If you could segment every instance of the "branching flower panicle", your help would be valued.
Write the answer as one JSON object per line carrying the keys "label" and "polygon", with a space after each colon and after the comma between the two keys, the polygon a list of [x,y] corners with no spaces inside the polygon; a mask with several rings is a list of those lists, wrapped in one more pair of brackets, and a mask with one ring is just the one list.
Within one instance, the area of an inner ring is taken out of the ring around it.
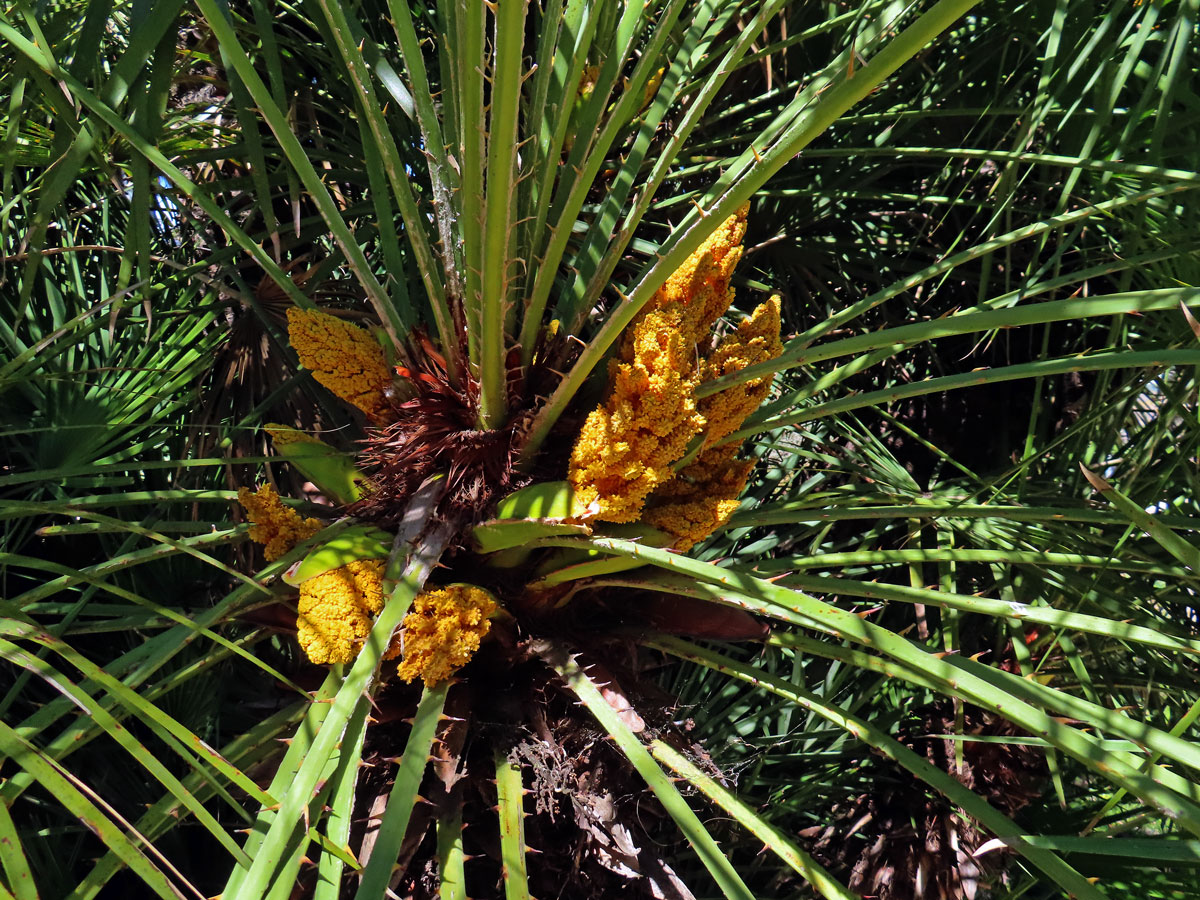
{"label": "branching flower panicle", "polygon": [[569,473],[578,510],[612,522],[637,521],[647,496],[659,485],[673,477],[672,465],[686,450],[687,444],[704,427],[693,396],[697,378],[694,343],[684,338],[680,307],[652,310],[634,323],[630,361],[614,363],[611,368],[612,391],[606,403],[590,413],[573,450]]}
{"label": "branching flower panicle", "polygon": [[248,536],[254,541],[265,545],[264,554],[267,561],[272,561],[284,555],[299,543],[309,538],[323,527],[323,522],[314,518],[305,518],[283,504],[278,494],[271,485],[264,485],[254,492],[243,486],[238,492],[238,499],[253,524]]}
{"label": "branching flower panicle", "polygon": [[271,439],[276,448],[280,448],[300,444],[324,445],[323,441],[312,435],[298,429],[275,423],[267,423],[263,429]]}
{"label": "branching flower panicle", "polygon": [[[754,463],[735,459],[737,443],[715,444],[737,430],[769,393],[771,379],[766,377],[738,384],[700,400],[700,410],[706,421],[706,447],[694,461],[680,470],[677,476],[654,493],[644,517],[646,523],[676,537],[673,548],[686,551],[724,525],[737,508]],[[761,304],[732,332],[723,338],[700,367],[705,381],[740,371],[748,366],[776,358],[782,353],[780,307],[779,296],[773,296]]]}
{"label": "branching flower panicle", "polygon": [[651,526],[675,536],[674,549],[684,552],[722,526],[739,506],[739,498],[747,482],[755,461],[733,459],[735,445],[726,445],[707,449],[698,458],[680,471],[679,475],[656,492],[651,505],[645,512],[644,521]]}
{"label": "branching flower panicle", "polygon": [[341,399],[357,407],[373,420],[380,420],[388,410],[386,392],[392,384],[392,373],[387,364],[384,350],[369,331],[322,312],[291,307],[287,310],[289,339],[301,363],[312,371],[316,380]]}
{"label": "branching flower panicle", "polygon": [[[303,582],[300,589],[297,625],[298,642],[310,660],[317,664],[349,663],[356,658],[372,626],[373,616],[383,609],[382,573],[384,564],[382,560],[354,560],[346,565],[323,573]],[[390,648],[385,658],[396,655],[398,647]]]}
{"label": "branching flower panicle", "polygon": [[728,310],[735,296],[730,283],[734,271],[743,254],[742,242],[745,235],[749,208],[748,204],[741,207],[718,227],[702,244],[664,283],[656,292],[650,303],[651,308],[662,308],[677,304],[687,309],[686,320],[693,343],[706,340],[714,324]]}
{"label": "branching flower panicle", "polygon": [[482,639],[490,629],[490,616],[499,608],[489,593],[473,585],[455,584],[436,590],[421,593],[415,598],[412,608],[403,621],[403,643],[404,655],[398,671],[398,676],[408,683],[419,677],[431,688],[445,680],[470,660],[478,649]]}
{"label": "branching flower panicle", "polygon": [[[753,310],[751,316],[741,322],[736,330],[725,336],[703,363],[702,374],[705,382],[743,370],[749,366],[775,359],[782,353],[780,298],[773,296]],[[706,421],[706,443],[715,443],[740,428],[747,417],[759,407],[770,391],[771,377],[767,376],[735,385],[701,399],[699,408]]]}
{"label": "branching flower panicle", "polygon": [[701,377],[697,346],[733,300],[730,278],[742,252],[747,206],[728,218],[664,284],[627,332],[617,360],[610,364],[610,393],[607,401],[588,416],[573,450],[568,475],[574,491],[577,514],[612,522],[637,522],[649,494],[675,477],[672,467],[705,424],[693,395]]}

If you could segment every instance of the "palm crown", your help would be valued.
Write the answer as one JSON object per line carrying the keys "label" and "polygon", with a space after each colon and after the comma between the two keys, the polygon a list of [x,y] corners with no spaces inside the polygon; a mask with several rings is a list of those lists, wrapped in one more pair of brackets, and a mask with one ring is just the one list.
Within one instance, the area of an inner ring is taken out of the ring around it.
{"label": "palm crown", "polygon": [[[605,3],[571,0],[270,6],[199,1],[0,11],[3,92],[4,412],[18,469],[4,476],[10,594],[0,642],[14,668],[0,738],[13,773],[0,788],[0,861],[11,894],[96,896],[124,869],[158,896],[424,895],[430,870],[443,896],[545,894],[572,856],[593,889],[756,896],[802,890],[828,897],[1066,891],[1081,898],[1179,889],[1170,871],[1200,834],[1192,584],[1199,559],[1193,540],[1195,242],[1167,224],[1190,221],[1190,111],[1172,135],[1164,117],[1190,104],[1192,6],[1156,2],[1075,13],[1074,4],[1012,3],[1021,76],[993,47],[997,12],[976,1],[868,2],[844,11],[772,0]],[[65,821],[90,823],[55,875],[30,838]],[[994,422],[949,398],[989,392],[1016,407]],[[107,752],[137,764],[130,786],[95,771]],[[1004,448],[1000,458],[968,443],[948,419]],[[709,826],[698,805],[714,804],[739,827]],[[49,536],[77,542],[76,560],[42,547]],[[188,849],[183,821],[194,822],[212,848]],[[651,823],[639,818],[641,785],[656,797]],[[695,852],[655,851],[671,832]],[[1062,808],[1044,828],[1022,810]],[[246,523],[220,526],[237,497]]]}

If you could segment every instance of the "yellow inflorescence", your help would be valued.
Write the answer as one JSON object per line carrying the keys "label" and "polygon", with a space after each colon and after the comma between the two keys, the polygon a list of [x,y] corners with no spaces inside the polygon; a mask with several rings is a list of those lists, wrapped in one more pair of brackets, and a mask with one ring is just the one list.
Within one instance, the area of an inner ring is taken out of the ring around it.
{"label": "yellow inflorescence", "polygon": [[357,560],[306,580],[301,584],[297,626],[299,644],[311,661],[317,664],[349,663],[356,658],[372,626],[372,616],[383,609],[382,573],[384,564],[382,560]]}
{"label": "yellow inflorescence", "polygon": [[245,509],[253,525],[249,533],[251,539],[264,545],[264,557],[270,562],[285,554],[297,544],[309,538],[323,527],[323,522],[314,518],[304,518],[283,504],[275,489],[269,485],[262,485],[255,494],[243,486],[238,492],[239,502]]}
{"label": "yellow inflorescence", "polygon": [[448,678],[471,659],[490,628],[490,617],[498,607],[486,591],[470,585],[451,585],[445,588],[422,593],[415,598],[412,608],[403,621],[403,641],[404,655],[398,671],[399,677],[408,682],[420,677],[428,687],[432,687]]}
{"label": "yellow inflorescence", "polygon": [[653,504],[645,513],[644,522],[675,537],[674,549],[685,552],[725,523],[737,508],[754,462],[733,459],[734,445],[727,445],[706,450],[693,462],[681,470],[678,477],[665,485],[654,495]]}
{"label": "yellow inflorescence", "polygon": [[638,521],[649,494],[675,477],[671,466],[682,457],[690,440],[705,427],[693,394],[701,376],[696,345],[733,301],[729,281],[740,255],[747,207],[729,218],[663,285],[628,330],[618,358],[610,366],[611,389],[607,401],[588,416],[573,450],[568,475],[574,491],[576,513],[611,522]]}
{"label": "yellow inflorescence", "polygon": [[373,419],[381,418],[389,408],[384,394],[393,382],[383,349],[369,331],[322,312],[291,307],[287,311],[290,342],[302,364],[313,372],[315,379],[343,400],[356,406]]}
{"label": "yellow inflorescence", "polygon": [[652,310],[634,323],[629,362],[615,362],[611,368],[612,389],[608,401],[590,414],[573,449],[569,473],[578,514],[590,514],[606,521],[629,522],[638,520],[647,495],[673,475],[671,465],[684,453],[689,441],[704,426],[693,397],[697,376],[693,361],[694,345],[681,334],[682,311],[677,307]]}
{"label": "yellow inflorescence", "polygon": [[[756,308],[750,317],[741,322],[737,329],[723,338],[702,365],[704,382],[745,369],[751,365],[775,359],[782,353],[780,307],[779,296],[773,296]],[[703,398],[700,402],[700,410],[706,421],[706,442],[713,443],[735,432],[750,414],[756,410],[769,393],[771,380],[769,376],[738,384]]]}
{"label": "yellow inflorescence", "polygon": [[685,323],[688,329],[688,337],[695,343],[706,339],[713,325],[731,305],[734,294],[729,282],[743,252],[742,245],[746,229],[746,219],[749,207],[747,205],[740,208],[717,228],[705,241],[666,281],[658,290],[649,305],[654,309],[678,304],[686,309]]}

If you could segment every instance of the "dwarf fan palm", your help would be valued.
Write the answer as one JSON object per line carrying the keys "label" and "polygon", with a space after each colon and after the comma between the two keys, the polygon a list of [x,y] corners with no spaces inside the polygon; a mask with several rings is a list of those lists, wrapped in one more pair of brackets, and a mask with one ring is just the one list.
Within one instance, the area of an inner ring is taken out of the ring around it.
{"label": "dwarf fan palm", "polygon": [[[1191,612],[1197,549],[1189,542],[1196,350],[1178,309],[1195,304],[1194,247],[1164,226],[1200,179],[1153,112],[1190,122],[1194,4],[1010,4],[865,2],[851,10],[774,0],[608,4],[586,2],[225,4],[14,7],[0,14],[6,49],[3,243],[11,314],[6,415],[59,408],[39,392],[89,351],[117,381],[136,371],[164,405],[148,418],[170,433],[222,328],[187,292],[210,291],[248,331],[247,346],[312,372],[311,410],[270,428],[276,451],[312,485],[303,517],[268,491],[241,494],[255,525],[209,531],[156,514],[134,523],[128,508],[232,498],[177,476],[156,487],[148,473],[188,456],[103,390],[95,441],[71,445],[73,468],[33,446],[5,483],[14,533],[2,653],[26,674],[10,692],[0,742],[16,773],[3,785],[6,887],[33,897],[31,827],[87,820],[107,852],[94,866],[73,863],[73,894],[94,897],[124,866],[158,895],[221,891],[226,898],[432,891],[525,897],[554,885],[565,841],[598,893],[637,876],[647,893],[777,894],[788,870],[824,897],[880,892],[889,855],[833,851],[820,830],[889,808],[867,782],[905,772],[946,800],[919,824],[954,846],[914,868],[906,889],[1022,891],[1034,883],[1093,898],[1140,877],[1139,858],[1185,864],[1200,833]],[[1013,458],[970,452],[945,425],[928,426],[936,396],[1028,383]],[[72,775],[71,753],[95,739],[136,762],[165,792],[144,811]],[[89,190],[121,211],[92,244],[119,245],[121,261],[95,285],[71,282],[54,239],[87,223]],[[229,656],[253,673],[213,724],[184,717],[168,698]],[[237,581],[229,595],[186,611],[146,596],[178,555]],[[1023,742],[1070,813],[1053,829],[1026,828],[1012,817],[1042,790],[1001,753],[989,770],[978,748]],[[46,533],[121,535],[84,567],[15,551],[54,514],[87,519]],[[753,265],[782,298],[787,339],[778,342],[780,301],[756,296],[745,321],[711,333],[732,295],[754,295]],[[250,533],[270,554],[253,576],[225,568],[209,551]],[[195,820],[219,865],[180,870],[183,819]],[[281,413],[266,389],[228,425],[227,441]],[[139,298],[148,312],[108,355],[96,294],[129,326]],[[1041,403],[1072,376],[1091,400],[1051,421]],[[984,51],[1006,14],[1026,17],[1008,62]],[[755,835],[708,830],[692,806],[712,801]],[[147,635],[115,655],[87,635],[134,628]],[[1021,858],[1003,879],[990,864],[986,833]],[[655,852],[667,829],[653,817],[672,820],[695,854]],[[627,802],[635,771],[658,801],[643,817]],[[1092,883],[1096,854],[1124,860],[1108,885]],[[646,678],[648,659],[683,660],[672,681]],[[304,698],[253,721],[282,684]],[[750,763],[739,798],[712,777]],[[331,667],[318,687],[290,637],[295,629],[310,661]],[[695,735],[672,721],[679,703],[694,704]],[[1005,355],[1011,333],[1035,335],[1034,348]],[[756,476],[732,455],[751,438]],[[1082,462],[1108,502],[1089,503]],[[97,496],[80,497],[75,476],[99,479]],[[276,736],[288,749],[258,778]],[[764,843],[781,865],[750,864]],[[1116,836],[1148,821],[1142,840]],[[802,255],[779,255],[802,234]]]}

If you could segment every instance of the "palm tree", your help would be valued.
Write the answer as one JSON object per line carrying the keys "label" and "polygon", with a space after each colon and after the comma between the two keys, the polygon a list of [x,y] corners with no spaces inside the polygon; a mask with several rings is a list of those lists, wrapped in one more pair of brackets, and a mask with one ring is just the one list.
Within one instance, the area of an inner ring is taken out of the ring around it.
{"label": "palm tree", "polygon": [[[1197,837],[1193,580],[1195,408],[1191,214],[1195,4],[862,3],[854,8],[764,0],[597,4],[584,0],[231,6],[197,3],[13,8],[0,14],[3,92],[4,411],[15,470],[4,475],[8,585],[3,654],[13,667],[0,737],[12,774],[0,789],[5,890],[17,897],[114,891],[264,897],[538,895],[571,881],[574,893],[877,896],[1169,895]],[[53,834],[58,858],[40,858],[36,835]],[[260,461],[278,487],[251,492]],[[251,522],[224,525],[237,495]],[[709,803],[737,827],[706,822]]]}

